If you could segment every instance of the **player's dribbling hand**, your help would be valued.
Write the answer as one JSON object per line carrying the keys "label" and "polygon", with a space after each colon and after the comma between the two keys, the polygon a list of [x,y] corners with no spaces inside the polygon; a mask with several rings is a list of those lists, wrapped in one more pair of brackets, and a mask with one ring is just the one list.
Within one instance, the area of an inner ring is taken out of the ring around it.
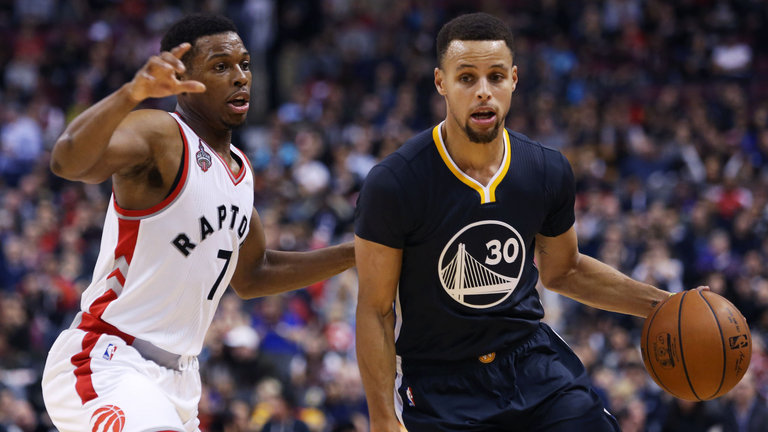
{"label": "player's dribbling hand", "polygon": [[204,92],[206,88],[204,84],[198,81],[190,80],[180,81],[176,74],[182,74],[186,69],[180,58],[191,48],[191,44],[185,42],[168,51],[164,51],[158,55],[152,56],[136,74],[133,79],[128,85],[129,97],[137,103],[148,98],[160,98],[187,92],[193,93]]}

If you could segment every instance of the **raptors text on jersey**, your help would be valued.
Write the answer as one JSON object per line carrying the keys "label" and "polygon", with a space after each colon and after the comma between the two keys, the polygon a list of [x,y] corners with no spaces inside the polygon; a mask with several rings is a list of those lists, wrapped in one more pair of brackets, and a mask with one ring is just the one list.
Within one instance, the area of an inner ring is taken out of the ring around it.
{"label": "raptors text on jersey", "polygon": [[248,233],[253,212],[254,183],[252,169],[245,155],[234,146],[230,146],[231,157],[240,164],[236,172],[175,113],[171,113],[178,125],[184,143],[183,156],[175,187],[163,202],[147,210],[122,209],[113,194],[106,216],[99,257],[94,272],[93,281],[82,295],[83,322],[105,323],[130,337],[143,339],[167,351],[182,355],[197,355],[202,348],[203,340],[220,299],[234,273],[240,248]]}

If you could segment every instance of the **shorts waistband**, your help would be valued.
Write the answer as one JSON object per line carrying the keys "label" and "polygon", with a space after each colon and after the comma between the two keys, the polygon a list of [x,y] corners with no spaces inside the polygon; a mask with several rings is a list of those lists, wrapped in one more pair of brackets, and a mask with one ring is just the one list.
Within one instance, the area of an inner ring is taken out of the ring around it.
{"label": "shorts waistband", "polygon": [[179,371],[186,368],[195,356],[184,356],[170,352],[158,347],[150,342],[142,339],[137,338],[119,330],[114,326],[87,312],[80,312],[78,313],[70,327],[72,329],[78,329],[89,332],[112,335],[120,338],[139,352],[142,357],[168,369]]}
{"label": "shorts waistband", "polygon": [[513,355],[517,355],[524,351],[536,342],[538,338],[547,335],[543,327],[547,324],[539,323],[539,326],[524,337],[517,343],[489,350],[488,352],[480,353],[473,357],[455,360],[425,359],[412,359],[402,358],[401,363],[402,370],[405,374],[414,373],[419,373],[438,374],[476,368],[485,364],[490,364],[495,363],[498,359]]}

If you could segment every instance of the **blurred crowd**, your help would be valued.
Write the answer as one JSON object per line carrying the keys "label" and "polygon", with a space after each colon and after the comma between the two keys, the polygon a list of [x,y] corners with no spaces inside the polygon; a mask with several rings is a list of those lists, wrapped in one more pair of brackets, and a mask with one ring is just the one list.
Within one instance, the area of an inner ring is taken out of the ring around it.
{"label": "blurred crowd", "polygon": [[[595,310],[542,290],[548,322],[561,333],[585,363],[596,388],[625,431],[764,431],[768,429],[768,195],[768,6],[765,0],[507,0],[466,2],[455,0],[178,0],[17,0],[0,2],[0,278],[0,432],[54,431],[43,407],[39,382],[46,354],[57,333],[70,324],[95,264],[110,186],[73,183],[54,177],[48,169],[49,150],[69,120],[128,80],[150,55],[157,53],[160,38],[171,23],[189,11],[221,13],[233,18],[253,56],[253,95],[248,123],[236,132],[233,143],[248,153],[256,173],[256,201],[270,249],[307,250],[351,239],[356,194],[369,169],[416,132],[436,124],[445,116],[444,103],[433,87],[434,39],[441,25],[458,13],[482,10],[506,19],[516,35],[515,58],[520,78],[506,126],[562,151],[570,160],[577,178],[577,225],[581,249],[638,279],[675,293],[704,284],[733,301],[750,323],[753,345],[750,372],[726,397],[702,403],[684,402],[664,394],[645,372],[638,345],[643,320]],[[204,389],[199,411],[202,431],[367,431],[366,408],[353,348],[357,277],[352,269],[326,282],[284,295],[245,302],[229,293],[222,300],[200,359]],[[145,107],[174,110],[173,99],[146,101]]]}

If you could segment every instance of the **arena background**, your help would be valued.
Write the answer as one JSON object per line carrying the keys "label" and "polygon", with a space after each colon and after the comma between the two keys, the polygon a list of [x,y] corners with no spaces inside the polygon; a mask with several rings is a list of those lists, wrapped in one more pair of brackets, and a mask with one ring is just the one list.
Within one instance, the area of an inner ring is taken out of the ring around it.
{"label": "arena background", "polygon": [[[567,154],[578,180],[577,217],[581,249],[634,277],[674,292],[706,284],[735,303],[750,322],[754,344],[750,372],[736,390],[719,400],[697,404],[681,402],[663,394],[644,371],[638,348],[641,320],[587,308],[549,293],[543,294],[548,320],[566,339],[587,365],[594,384],[625,431],[768,431],[766,332],[768,315],[768,2],[759,0],[557,0],[523,1],[247,0],[231,1],[5,0],[0,2],[0,321],[0,432],[54,431],[43,409],[39,383],[46,352],[59,331],[70,323],[96,258],[110,186],[70,183],[52,175],[48,168],[50,146],[70,119],[129,79],[148,57],[158,51],[160,35],[181,15],[195,11],[223,13],[235,20],[253,57],[253,97],[248,122],[233,136],[236,145],[247,152],[257,173],[256,201],[271,249],[304,250],[351,239],[355,196],[369,168],[414,133],[435,124],[444,116],[444,104],[433,87],[434,39],[439,26],[458,13],[482,10],[504,18],[514,30],[520,80],[506,125]],[[259,431],[270,416],[297,416],[313,431],[367,431],[366,409],[354,353],[355,271],[349,271],[327,282],[285,295],[244,302],[231,293],[224,297],[200,359],[205,392],[199,408],[203,431]],[[145,106],[174,109],[171,99],[146,101]]]}

